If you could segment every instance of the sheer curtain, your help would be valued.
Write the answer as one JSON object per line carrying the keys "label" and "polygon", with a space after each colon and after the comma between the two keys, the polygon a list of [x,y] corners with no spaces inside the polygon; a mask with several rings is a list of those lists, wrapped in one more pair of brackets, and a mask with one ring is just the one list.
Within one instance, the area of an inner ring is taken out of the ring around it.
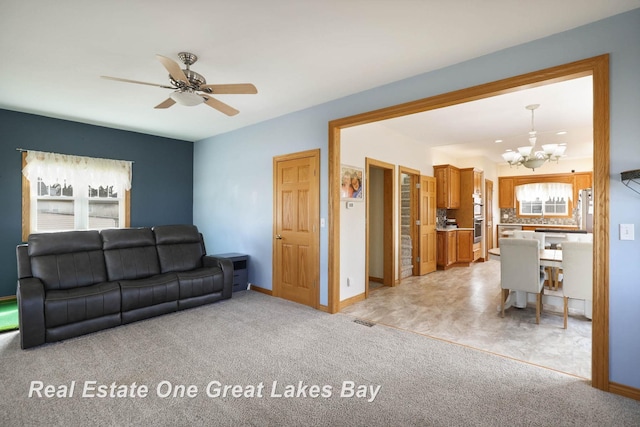
{"label": "sheer curtain", "polygon": [[521,185],[516,187],[516,197],[518,201],[534,201],[537,199],[544,201],[550,198],[553,200],[559,200],[563,199],[568,200],[572,198],[572,193],[573,189],[571,184],[559,183],[535,183],[533,184],[529,184]]}
{"label": "sheer curtain", "polygon": [[47,185],[67,183],[75,186],[88,185],[94,188],[107,185],[113,185],[120,189],[127,191],[131,189],[131,176],[132,162],[126,161],[78,156],[36,151],[27,151],[26,164],[23,170],[23,174],[30,182],[36,184],[39,177]]}

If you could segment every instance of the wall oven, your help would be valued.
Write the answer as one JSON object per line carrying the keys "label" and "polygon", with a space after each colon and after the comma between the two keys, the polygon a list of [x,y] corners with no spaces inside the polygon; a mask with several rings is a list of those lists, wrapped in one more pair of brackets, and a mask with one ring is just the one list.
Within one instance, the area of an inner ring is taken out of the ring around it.
{"label": "wall oven", "polygon": [[474,217],[474,243],[476,243],[481,242],[482,238],[483,230],[483,225],[484,221],[483,218],[476,217],[475,219]]}

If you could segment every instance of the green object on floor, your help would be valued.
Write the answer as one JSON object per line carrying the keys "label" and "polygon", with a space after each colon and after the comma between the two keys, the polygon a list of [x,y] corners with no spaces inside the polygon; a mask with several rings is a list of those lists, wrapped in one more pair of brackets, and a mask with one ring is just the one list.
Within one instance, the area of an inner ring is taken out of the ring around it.
{"label": "green object on floor", "polygon": [[9,301],[4,301],[0,302],[0,332],[8,331],[18,329],[18,315],[17,300],[11,300]]}

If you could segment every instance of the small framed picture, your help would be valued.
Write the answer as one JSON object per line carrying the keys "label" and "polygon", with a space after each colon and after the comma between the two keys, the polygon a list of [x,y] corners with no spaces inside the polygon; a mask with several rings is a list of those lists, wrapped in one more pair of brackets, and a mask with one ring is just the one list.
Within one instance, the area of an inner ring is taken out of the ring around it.
{"label": "small framed picture", "polygon": [[363,180],[364,169],[347,165],[341,165],[341,200],[364,201],[364,178]]}

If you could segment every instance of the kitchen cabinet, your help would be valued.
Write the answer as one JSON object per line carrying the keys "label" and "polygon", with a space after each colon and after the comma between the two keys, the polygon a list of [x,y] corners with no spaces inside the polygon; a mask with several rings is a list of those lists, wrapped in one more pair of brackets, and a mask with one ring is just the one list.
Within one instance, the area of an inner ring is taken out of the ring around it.
{"label": "kitchen cabinet", "polygon": [[460,262],[469,263],[474,261],[474,244],[473,242],[474,238],[474,234],[473,230],[457,230],[457,261]]}
{"label": "kitchen cabinet", "polygon": [[460,170],[454,166],[450,165],[438,165],[434,167],[434,173],[436,180],[436,204],[437,208],[456,209],[460,207]]}
{"label": "kitchen cabinet", "polygon": [[499,209],[508,209],[515,208],[515,190],[514,186],[515,180],[513,177],[498,177],[499,197]]}
{"label": "kitchen cabinet", "polygon": [[474,243],[473,246],[473,251],[472,260],[473,262],[478,261],[481,257],[481,243]]}
{"label": "kitchen cabinet", "polygon": [[478,195],[482,195],[482,190],[484,178],[484,174],[483,171],[479,170],[474,170],[473,173],[473,193]]}
{"label": "kitchen cabinet", "polygon": [[442,270],[449,268],[457,262],[457,230],[453,229],[454,230],[437,231],[437,268]]}
{"label": "kitchen cabinet", "polygon": [[579,172],[574,174],[573,198],[574,202],[578,200],[578,194],[580,190],[594,187],[593,186],[592,179],[592,172]]}

